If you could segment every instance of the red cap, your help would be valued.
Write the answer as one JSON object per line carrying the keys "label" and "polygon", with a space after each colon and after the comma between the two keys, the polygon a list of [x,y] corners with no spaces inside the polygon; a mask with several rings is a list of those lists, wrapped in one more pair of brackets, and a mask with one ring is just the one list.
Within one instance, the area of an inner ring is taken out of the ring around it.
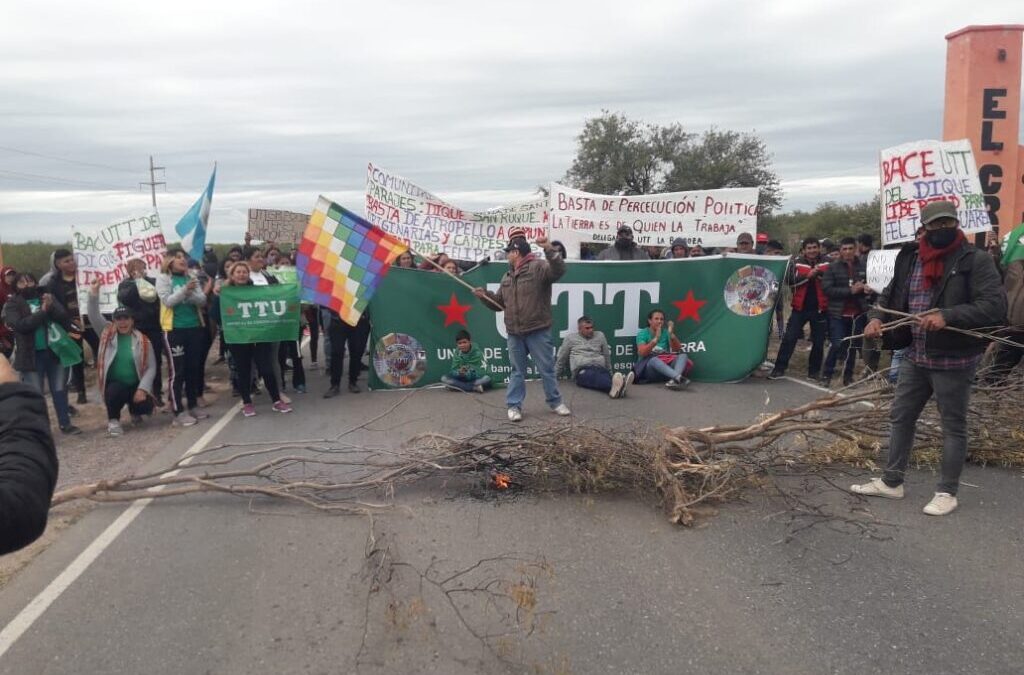
{"label": "red cap", "polygon": [[769,241],[769,237],[767,233],[758,233],[756,236],[756,243],[766,243]]}

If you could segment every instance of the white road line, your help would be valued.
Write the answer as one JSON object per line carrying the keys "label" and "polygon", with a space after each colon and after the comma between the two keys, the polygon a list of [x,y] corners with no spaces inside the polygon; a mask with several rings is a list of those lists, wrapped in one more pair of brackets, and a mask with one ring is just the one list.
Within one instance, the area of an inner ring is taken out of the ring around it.
{"label": "white road line", "polygon": [[[826,393],[834,393],[830,389],[799,379],[788,376],[784,376],[783,379]],[[857,404],[870,408],[875,408],[875,405],[869,401],[861,401]],[[840,398],[844,398],[844,394],[838,394]]]}
{"label": "white road line", "polygon": [[[112,523],[73,561],[15,617],[0,632],[0,658],[4,655],[10,648],[33,624],[62,593],[83,574],[86,570],[135,519],[153,499],[145,498],[134,502]],[[234,405],[199,439],[198,439],[181,458],[187,463],[192,456],[206,448],[240,410],[239,406]],[[181,470],[175,470],[162,475],[169,478]]]}

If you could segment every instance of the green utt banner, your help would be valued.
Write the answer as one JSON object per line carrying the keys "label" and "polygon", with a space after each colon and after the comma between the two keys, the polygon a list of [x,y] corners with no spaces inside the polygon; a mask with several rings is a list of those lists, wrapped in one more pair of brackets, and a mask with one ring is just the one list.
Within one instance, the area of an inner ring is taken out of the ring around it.
{"label": "green utt banner", "polygon": [[[759,366],[765,355],[772,313],[787,263],[786,257],[732,255],[690,259],[637,262],[568,262],[566,274],[552,287],[553,336],[556,347],[582,314],[589,315],[611,344],[614,370],[627,372],[636,360],[635,338],[649,311],[659,307],[675,325],[675,332],[695,364],[691,377],[697,381],[724,382],[742,379]],[[391,270],[370,303],[372,323],[370,388],[414,387],[436,383],[448,370],[457,331],[467,329],[486,355],[496,384],[506,381],[510,371],[503,315],[487,309],[471,292],[443,274],[398,268]],[[470,284],[495,290],[507,267],[505,263],[491,263],[462,276]]]}
{"label": "green utt banner", "polygon": [[285,283],[265,286],[222,286],[220,294],[221,318],[226,343],[239,344],[296,340],[299,334],[300,306],[297,285]]}

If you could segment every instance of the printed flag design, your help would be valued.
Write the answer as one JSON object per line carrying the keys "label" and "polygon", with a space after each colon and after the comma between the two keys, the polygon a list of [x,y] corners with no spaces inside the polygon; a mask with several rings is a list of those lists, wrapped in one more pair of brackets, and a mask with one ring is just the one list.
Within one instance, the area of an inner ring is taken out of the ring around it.
{"label": "printed flag design", "polygon": [[382,279],[387,275],[393,261],[409,248],[405,244],[372,225],[372,224],[321,195],[311,215],[299,247],[296,263],[301,300],[331,308],[350,326],[357,323]]}

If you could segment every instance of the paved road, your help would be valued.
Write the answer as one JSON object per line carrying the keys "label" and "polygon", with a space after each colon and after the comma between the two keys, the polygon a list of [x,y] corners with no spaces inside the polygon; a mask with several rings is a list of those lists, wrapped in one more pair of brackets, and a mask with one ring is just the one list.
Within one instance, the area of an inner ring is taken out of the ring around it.
{"label": "paved road", "polygon": [[[776,500],[758,493],[723,510],[699,530],[670,527],[656,508],[623,498],[558,496],[481,501],[447,486],[434,486],[398,496],[409,511],[377,519],[372,532],[395,565],[387,583],[370,594],[367,519],[325,516],[269,502],[208,495],[156,503],[147,507],[12,645],[0,661],[0,673],[414,673],[537,672],[550,673],[875,673],[1017,673],[1024,661],[1024,478],[1019,471],[968,468],[961,509],[944,520],[921,515],[935,477],[923,471],[911,475],[906,501],[869,504],[877,518],[895,524],[875,532],[889,539],[870,539],[840,527],[818,526],[779,544],[793,528]],[[735,385],[695,385],[693,391],[673,394],[654,387],[637,387],[620,403],[566,386],[577,415],[607,424],[637,419],[700,424],[748,419],[762,411],[805,401],[817,392],[793,382],[753,381]],[[412,397],[390,416],[346,437],[348,441],[388,446],[426,429],[461,434],[503,423],[502,392],[473,397],[428,390]],[[402,394],[380,391],[326,401],[312,395],[299,399],[295,415],[231,419],[216,442],[332,436],[384,411]],[[126,508],[97,507],[0,593],[0,626],[7,624]],[[518,616],[505,594],[488,604],[480,593],[460,592],[490,582],[519,591]],[[161,454],[157,466],[181,455],[204,431],[196,427]],[[538,388],[531,385],[526,421],[550,422]],[[507,632],[515,625],[519,630],[484,647],[474,634]],[[857,502],[833,492],[817,497],[841,508]]]}

